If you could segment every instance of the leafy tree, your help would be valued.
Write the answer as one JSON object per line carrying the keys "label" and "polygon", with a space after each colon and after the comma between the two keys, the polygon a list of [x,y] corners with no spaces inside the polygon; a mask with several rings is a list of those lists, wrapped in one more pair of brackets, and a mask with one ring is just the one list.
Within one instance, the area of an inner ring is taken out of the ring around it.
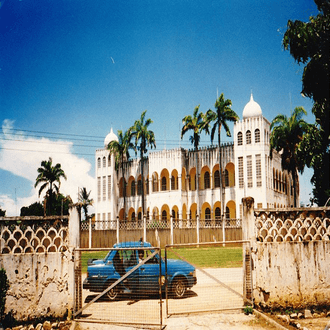
{"label": "leafy tree", "polygon": [[136,120],[134,124],[131,129],[132,138],[134,138],[136,147],[140,152],[141,178],[142,176],[142,215],[145,216],[144,193],[144,161],[143,157],[147,152],[149,147],[152,149],[154,146],[156,149],[156,144],[154,132],[151,130],[149,130],[149,126],[154,122],[150,118],[145,120],[145,117],[147,110],[143,111],[139,120]]}
{"label": "leafy tree", "polygon": [[270,127],[271,129],[270,141],[271,155],[273,149],[281,153],[281,158],[282,168],[290,173],[293,179],[294,195],[294,207],[297,207],[297,189],[298,175],[297,171],[303,173],[305,162],[305,158],[299,147],[305,133],[308,129],[309,125],[302,118],[302,116],[307,114],[303,107],[296,107],[289,118],[285,115],[281,114],[277,115],[273,120]]}
{"label": "leafy tree", "polygon": [[120,130],[119,129],[117,134],[118,138],[118,141],[114,140],[112,141],[108,144],[108,148],[111,152],[115,154],[115,164],[117,170],[118,170],[120,164],[121,167],[122,175],[123,192],[124,204],[124,220],[126,220],[126,184],[124,174],[124,162],[129,160],[130,157],[129,150],[132,149],[134,150],[134,146],[131,142],[132,136],[130,128],[129,130],[124,133]]}
{"label": "leafy tree", "polygon": [[52,209],[52,205],[54,197],[53,196],[55,190],[55,195],[59,194],[59,190],[61,182],[61,178],[67,179],[67,178],[60,164],[58,162],[54,167],[52,163],[52,158],[48,158],[50,160],[41,162],[41,167],[38,168],[38,175],[36,179],[35,187],[41,184],[38,194],[40,196],[43,190],[47,189],[46,195],[46,199],[48,207],[48,214],[52,214],[53,210]]}
{"label": "leafy tree", "polygon": [[[70,196],[64,196],[63,194],[59,193],[55,195],[52,204],[53,202],[52,213],[48,215],[68,215],[70,206],[72,204],[72,200]],[[47,201],[46,199],[46,203],[47,205]]]}
{"label": "leafy tree", "polygon": [[193,112],[193,116],[189,115],[185,116],[182,120],[183,126],[181,132],[181,140],[188,131],[192,131],[192,135],[189,138],[190,142],[194,145],[194,148],[196,156],[196,189],[198,198],[197,199],[197,214],[199,215],[200,210],[199,209],[199,165],[198,148],[200,140],[200,135],[202,131],[209,133],[209,125],[206,116],[203,112],[199,112],[200,105],[195,107]]}
{"label": "leafy tree", "polygon": [[222,218],[224,213],[224,177],[222,168],[221,149],[221,131],[222,127],[224,128],[227,136],[231,138],[231,133],[227,122],[236,122],[239,118],[235,111],[231,109],[232,103],[230,99],[225,99],[223,92],[216,101],[215,106],[215,111],[209,109],[206,113],[206,119],[209,123],[214,122],[211,132],[211,142],[213,143],[215,132],[217,132],[218,139],[219,155],[220,182],[221,182],[220,186],[221,194],[221,200]]}
{"label": "leafy tree", "polygon": [[43,216],[44,214],[44,210],[43,206],[40,202],[36,202],[27,207],[22,207],[20,212],[20,216]]}
{"label": "leafy tree", "polygon": [[82,187],[84,188],[80,189],[78,197],[78,200],[81,206],[84,211],[85,216],[85,220],[88,220],[88,207],[92,205],[93,205],[93,199],[90,198],[91,191],[87,192],[87,191],[86,187]]}
{"label": "leafy tree", "polygon": [[[329,161],[330,147],[329,125],[330,103],[329,92],[330,94],[329,80],[330,70],[329,66],[330,32],[330,4],[329,0],[314,0],[317,6],[319,12],[316,17],[311,16],[308,22],[294,21],[289,20],[287,26],[287,30],[284,35],[283,42],[284,49],[290,51],[290,53],[297,62],[305,65],[302,78],[302,93],[307,96],[313,99],[314,103],[312,111],[315,116],[316,123],[309,133],[305,137],[306,141],[304,143],[305,152],[309,155],[307,163],[307,166],[312,167],[314,171],[312,182],[314,186],[313,193],[316,201],[319,205],[323,205],[330,195]],[[316,145],[312,143],[316,141]]]}
{"label": "leafy tree", "polygon": [[4,315],[5,307],[7,292],[9,288],[9,283],[6,272],[4,268],[1,268],[0,271],[0,320],[2,320]]}
{"label": "leafy tree", "polygon": [[1,217],[5,217],[6,211],[4,210],[2,210],[1,206],[0,208],[0,215]]}

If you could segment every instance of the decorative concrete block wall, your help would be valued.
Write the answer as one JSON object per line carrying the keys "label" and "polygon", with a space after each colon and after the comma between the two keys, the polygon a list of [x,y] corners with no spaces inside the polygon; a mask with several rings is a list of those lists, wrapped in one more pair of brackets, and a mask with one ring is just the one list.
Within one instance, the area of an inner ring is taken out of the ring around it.
{"label": "decorative concrete block wall", "polygon": [[0,218],[0,266],[6,270],[10,286],[7,295],[5,313],[11,312],[16,320],[26,320],[49,316],[59,318],[71,312],[74,302],[74,267],[73,252],[74,248],[79,246],[79,213],[76,207],[71,207],[69,217],[28,217]]}
{"label": "decorative concrete block wall", "polygon": [[330,274],[329,270],[330,260],[330,207],[278,209],[254,209],[254,201],[252,197],[243,199],[243,239],[251,240],[252,274],[254,303],[267,308],[303,308],[316,305],[321,306],[330,304]]}

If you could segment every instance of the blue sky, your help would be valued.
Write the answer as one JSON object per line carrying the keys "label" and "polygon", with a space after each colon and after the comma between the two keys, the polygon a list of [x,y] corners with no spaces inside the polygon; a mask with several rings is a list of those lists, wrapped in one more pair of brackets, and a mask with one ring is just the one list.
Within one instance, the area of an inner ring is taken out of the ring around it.
{"label": "blue sky", "polygon": [[[94,193],[94,150],[103,147],[103,141],[112,126],[114,131],[129,128],[145,109],[154,123],[149,127],[155,131],[157,150],[176,148],[180,145],[189,148],[188,136],[180,142],[181,119],[199,105],[203,112],[214,107],[217,91],[232,101],[232,107],[240,117],[252,90],[255,101],[261,106],[264,115],[270,122],[279,112],[288,115],[295,106],[303,106],[308,112],[307,121],[314,122],[311,112],[312,102],[300,95],[303,67],[296,64],[281,44],[288,19],[308,21],[309,16],[318,14],[313,0],[204,1],[142,1],[77,0],[63,1],[8,0],[0,2],[0,121],[2,128],[0,132],[0,206],[7,211],[7,215],[18,215],[21,206],[33,203],[38,197],[34,184],[41,161],[51,156],[55,163],[60,162],[68,177],[61,187],[62,192],[70,195],[76,201],[78,188],[83,186]],[[307,170],[301,181],[301,199],[307,204],[311,190],[309,180],[312,172]],[[203,136],[202,145],[209,145],[209,137]],[[222,141],[232,141],[223,135]]]}

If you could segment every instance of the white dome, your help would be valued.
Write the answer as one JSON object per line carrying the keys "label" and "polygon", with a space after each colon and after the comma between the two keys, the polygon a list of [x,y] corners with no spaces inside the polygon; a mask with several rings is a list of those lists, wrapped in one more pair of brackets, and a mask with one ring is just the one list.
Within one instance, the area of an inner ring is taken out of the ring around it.
{"label": "white dome", "polygon": [[118,138],[113,132],[112,127],[111,130],[109,134],[105,137],[104,144],[104,145],[106,149],[108,145],[111,141],[115,141],[114,140],[118,142]]}
{"label": "white dome", "polygon": [[253,100],[253,96],[251,92],[251,97],[249,102],[248,102],[244,108],[243,113],[243,118],[246,118],[260,116],[262,115],[262,111],[260,105],[256,102]]}

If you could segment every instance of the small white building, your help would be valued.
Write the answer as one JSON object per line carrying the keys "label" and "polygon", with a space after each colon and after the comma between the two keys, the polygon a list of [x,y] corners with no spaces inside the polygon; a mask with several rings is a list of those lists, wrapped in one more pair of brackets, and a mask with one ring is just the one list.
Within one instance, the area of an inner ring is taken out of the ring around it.
{"label": "small white building", "polygon": [[[144,177],[145,207],[147,219],[170,220],[171,215],[174,219],[196,219],[197,213],[201,220],[221,219],[221,214],[228,219],[242,218],[242,197],[253,196],[257,208],[281,208],[293,206],[293,189],[291,176],[282,169],[280,155],[274,151],[272,159],[270,157],[270,122],[263,117],[261,107],[254,101],[251,93],[251,98],[244,108],[243,113],[243,119],[234,124],[234,142],[221,145],[221,158],[224,177],[224,187],[223,191],[224,207],[221,207],[219,148],[214,146],[199,149],[198,154],[194,151],[181,148],[169,150],[150,152],[148,156],[144,161]],[[124,171],[115,168],[115,158],[107,149],[109,142],[118,138],[112,131],[104,139],[104,148],[96,151],[95,163],[96,173],[96,221],[110,222],[118,217],[123,221],[125,213],[127,221],[135,221],[142,218],[142,183],[140,169],[140,159],[135,159],[124,163]],[[196,190],[196,172],[199,172],[199,194]],[[125,179],[126,195],[124,199],[123,185]],[[297,205],[299,201],[299,190],[298,188]],[[197,169],[197,159],[198,155],[198,171]]]}

